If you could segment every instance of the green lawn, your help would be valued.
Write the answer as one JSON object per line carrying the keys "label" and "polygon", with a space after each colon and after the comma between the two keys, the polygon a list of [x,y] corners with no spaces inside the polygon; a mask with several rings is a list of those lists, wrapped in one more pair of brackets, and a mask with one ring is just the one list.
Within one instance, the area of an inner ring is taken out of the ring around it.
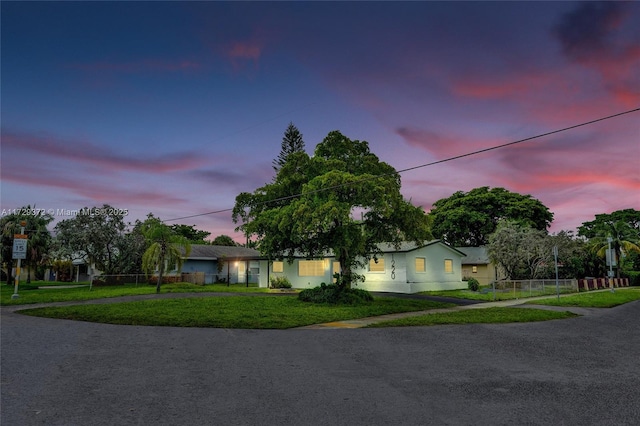
{"label": "green lawn", "polygon": [[[50,282],[32,282],[31,284],[21,283],[18,292],[20,297],[16,299],[10,298],[14,291],[14,285],[0,284],[0,306],[69,301],[78,301],[125,296],[151,294],[155,293],[155,286],[144,284],[128,284],[121,286],[93,287],[58,288]],[[228,286],[224,284],[214,284],[201,286],[188,283],[162,284],[161,293],[186,293],[209,292],[267,292],[267,288],[258,288],[256,284],[251,285],[247,288],[245,284],[232,284]],[[59,285],[74,285],[83,283],[54,283]],[[42,285],[48,287],[44,289],[35,288]]]}
{"label": "green lawn", "polygon": [[564,296],[560,298],[552,298],[526,302],[530,304],[559,306],[576,307],[586,307],[607,308],[616,306],[636,300],[640,299],[640,288],[617,288],[614,293],[608,290],[602,291],[581,293],[569,296]]}
{"label": "green lawn", "polygon": [[570,318],[578,315],[568,312],[563,312],[549,311],[537,309],[523,309],[504,307],[505,308],[493,307],[495,308],[474,309],[470,309],[446,313],[436,313],[417,316],[375,323],[367,327],[392,327],[415,326],[424,326],[450,324],[495,323],[531,322]]}
{"label": "green lawn", "polygon": [[314,324],[367,317],[402,312],[415,311],[454,306],[430,301],[393,298],[376,298],[372,304],[360,306],[336,306],[312,304],[299,301],[296,296],[261,296],[237,297],[216,297],[152,300],[121,303],[38,308],[25,310],[19,313],[36,316],[115,324],[190,327],[242,328],[249,329],[284,329]]}

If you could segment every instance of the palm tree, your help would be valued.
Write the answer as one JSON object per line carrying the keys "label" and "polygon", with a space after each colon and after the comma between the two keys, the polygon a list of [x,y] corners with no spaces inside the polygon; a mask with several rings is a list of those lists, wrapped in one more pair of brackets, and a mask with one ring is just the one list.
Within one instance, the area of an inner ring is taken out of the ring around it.
{"label": "palm tree", "polygon": [[609,247],[609,243],[615,257],[612,261],[616,261],[616,277],[620,279],[620,259],[628,253],[632,251],[640,253],[640,239],[637,233],[627,222],[621,221],[607,223],[605,227],[598,232],[598,236],[594,238],[590,241],[594,250],[599,257],[606,258],[606,254]]}
{"label": "palm tree", "polygon": [[188,256],[190,252],[190,243],[186,238],[175,233],[173,229],[156,218],[146,220],[152,223],[147,223],[143,232],[150,245],[143,255],[142,260],[142,267],[148,274],[158,270],[158,279],[156,287],[156,293],[159,293],[164,273],[173,269],[173,265],[177,265],[178,272],[181,269],[184,258]]}
{"label": "palm tree", "polygon": [[28,237],[28,241],[27,258],[25,262],[28,270],[27,277],[27,282],[30,282],[31,274],[31,268],[43,263],[46,257],[47,252],[51,239],[50,233],[47,229],[47,225],[53,221],[53,216],[41,209],[28,205],[19,209],[19,212],[4,216],[0,221],[0,230],[2,238],[2,258],[7,267],[7,282],[9,285],[11,278],[11,259],[12,255],[11,250],[14,234],[20,233],[22,228],[21,222],[26,222],[24,229]]}

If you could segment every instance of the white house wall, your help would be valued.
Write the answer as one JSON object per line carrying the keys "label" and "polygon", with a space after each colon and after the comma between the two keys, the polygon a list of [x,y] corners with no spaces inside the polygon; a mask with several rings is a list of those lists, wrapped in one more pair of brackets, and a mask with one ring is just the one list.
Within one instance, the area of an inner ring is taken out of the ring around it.
{"label": "white house wall", "polygon": [[407,270],[406,253],[385,253],[377,258],[384,259],[385,268],[384,272],[370,272],[368,265],[364,268],[353,271],[365,276],[365,281],[357,283],[357,288],[361,288],[369,291],[386,292],[409,293],[410,288],[407,282]]}
{"label": "white house wall", "polygon": [[[443,244],[432,244],[422,248],[405,252],[385,253],[378,258],[384,259],[385,268],[384,272],[370,272],[368,265],[363,268],[354,270],[354,272],[365,276],[365,282],[357,282],[357,288],[380,292],[414,293],[423,291],[448,290],[466,288],[466,283],[462,281],[461,254]],[[293,287],[303,289],[316,287],[323,283],[333,283],[333,269],[334,258],[324,258],[324,276],[298,276],[298,264],[301,259],[295,259],[293,263],[283,262],[283,273],[274,273],[272,265],[269,265],[267,274],[267,261],[261,262],[260,269],[261,278],[260,285],[268,281],[268,276],[286,276],[291,282]],[[415,260],[417,256],[425,259],[425,272],[416,272],[415,267]],[[451,273],[445,273],[445,259],[451,259],[453,268]]]}

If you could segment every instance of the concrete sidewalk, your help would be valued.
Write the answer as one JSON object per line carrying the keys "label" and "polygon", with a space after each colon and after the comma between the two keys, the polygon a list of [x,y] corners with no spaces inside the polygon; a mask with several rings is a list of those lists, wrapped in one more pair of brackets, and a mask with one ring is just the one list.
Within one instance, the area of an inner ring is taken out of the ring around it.
{"label": "concrete sidewalk", "polygon": [[[357,328],[361,328],[376,323],[392,320],[438,313],[447,313],[473,309],[482,309],[494,307],[506,307],[531,308],[560,311],[568,311],[580,315],[591,315],[599,311],[599,308],[565,307],[529,304],[532,301],[552,298],[557,296],[548,295],[536,297],[477,303],[464,305],[459,305],[454,307],[419,311],[407,312],[364,318],[317,324],[301,327],[299,329]],[[575,295],[575,293],[561,295],[559,297],[565,297]],[[611,291],[607,289],[597,291]]]}

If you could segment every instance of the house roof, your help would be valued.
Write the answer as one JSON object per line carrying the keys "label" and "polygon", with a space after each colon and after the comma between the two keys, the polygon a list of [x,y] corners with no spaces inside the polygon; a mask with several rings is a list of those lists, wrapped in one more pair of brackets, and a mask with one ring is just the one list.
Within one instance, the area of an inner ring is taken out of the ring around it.
{"label": "house roof", "polygon": [[455,248],[450,246],[442,241],[437,239],[423,243],[425,244],[418,245],[414,242],[402,242],[397,249],[395,245],[388,243],[383,243],[378,245],[379,249],[383,252],[387,253],[392,252],[407,252],[415,250],[436,244],[440,244],[462,256],[466,256],[467,254]]}
{"label": "house roof", "polygon": [[203,245],[191,245],[191,250],[189,255],[187,258],[191,260],[216,260],[221,258],[234,259],[256,259],[261,258],[260,252],[254,249],[236,246]]}
{"label": "house roof", "polygon": [[491,263],[488,256],[488,252],[486,247],[457,247],[457,251],[458,250],[466,254],[466,258],[462,260],[462,265],[469,264],[476,264],[474,265],[483,264],[487,264]]}
{"label": "house roof", "polygon": [[[462,252],[453,247],[452,247],[440,240],[432,240],[419,245],[414,242],[403,242],[397,247],[391,243],[382,243],[378,244],[379,250],[384,253],[404,253],[423,248],[432,245],[439,244],[463,257],[466,255]],[[334,257],[333,252],[327,252],[323,254],[318,254],[318,257]],[[308,257],[299,252],[296,252],[294,257],[301,258],[305,258]]]}

